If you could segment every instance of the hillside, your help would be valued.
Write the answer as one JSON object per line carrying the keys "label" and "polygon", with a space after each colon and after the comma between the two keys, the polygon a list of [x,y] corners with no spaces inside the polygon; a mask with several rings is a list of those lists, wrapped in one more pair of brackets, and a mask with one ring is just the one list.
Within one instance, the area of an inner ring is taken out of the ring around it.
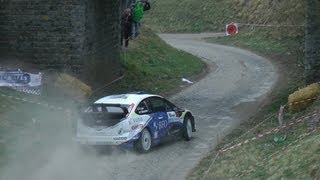
{"label": "hillside", "polygon": [[[152,11],[148,12],[148,16],[145,16],[145,23],[157,32],[186,32],[223,31],[227,23],[236,22],[254,24],[293,25],[301,25],[304,21],[304,5],[303,1],[299,0],[280,1],[278,0],[236,0],[202,0],[204,1],[192,0],[179,1],[173,0],[154,0],[152,3]],[[285,32],[296,35],[296,31],[295,28],[283,28],[282,30]],[[290,32],[294,29],[292,33]]]}

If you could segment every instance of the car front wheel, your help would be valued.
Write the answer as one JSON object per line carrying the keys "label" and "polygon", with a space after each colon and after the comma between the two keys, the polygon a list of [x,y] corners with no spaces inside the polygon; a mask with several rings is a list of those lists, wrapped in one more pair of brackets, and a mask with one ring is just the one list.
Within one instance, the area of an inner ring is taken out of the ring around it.
{"label": "car front wheel", "polygon": [[135,144],[136,150],[137,150],[142,153],[146,153],[150,151],[152,144],[152,138],[150,133],[148,129],[145,128],[141,133],[141,135],[139,139]]}
{"label": "car front wheel", "polygon": [[184,121],[183,128],[183,136],[186,141],[187,141],[191,140],[192,136],[192,124],[191,119],[190,117],[186,117]]}

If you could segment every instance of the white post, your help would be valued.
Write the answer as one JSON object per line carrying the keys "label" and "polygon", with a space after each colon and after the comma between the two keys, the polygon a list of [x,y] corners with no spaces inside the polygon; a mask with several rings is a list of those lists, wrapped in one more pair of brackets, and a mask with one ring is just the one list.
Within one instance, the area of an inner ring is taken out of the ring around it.
{"label": "white post", "polygon": [[286,105],[281,105],[280,107],[278,116],[279,126],[282,126],[283,124],[284,109]]}

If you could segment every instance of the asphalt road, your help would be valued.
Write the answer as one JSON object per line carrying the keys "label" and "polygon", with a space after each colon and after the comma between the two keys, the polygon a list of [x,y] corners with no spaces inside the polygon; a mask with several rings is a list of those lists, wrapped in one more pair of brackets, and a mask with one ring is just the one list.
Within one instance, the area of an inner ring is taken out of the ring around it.
{"label": "asphalt road", "polygon": [[[198,56],[208,63],[211,71],[203,79],[174,96],[171,100],[181,106],[192,110],[195,116],[197,127],[197,131],[191,141],[187,142],[182,140],[167,144],[154,148],[152,152],[142,155],[132,152],[121,152],[115,151],[110,154],[106,154],[84,153],[71,144],[65,144],[57,147],[47,155],[48,159],[31,171],[24,173],[23,179],[42,180],[120,180],[130,179],[131,180],[175,180],[184,179],[187,174],[209,150],[216,146],[219,141],[242,121],[255,114],[274,85],[278,77],[275,67],[267,60],[250,52],[240,49],[207,43],[200,38],[210,36],[215,36],[218,34],[201,34],[197,35],[191,34],[160,34],[161,38],[174,47]],[[6,175],[0,177],[11,179],[20,178],[15,168],[9,168]]]}

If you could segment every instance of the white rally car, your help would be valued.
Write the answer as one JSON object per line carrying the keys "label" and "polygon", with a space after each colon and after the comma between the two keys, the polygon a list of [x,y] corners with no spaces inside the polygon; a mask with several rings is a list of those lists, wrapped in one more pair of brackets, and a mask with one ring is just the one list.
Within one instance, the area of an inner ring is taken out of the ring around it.
{"label": "white rally car", "polygon": [[182,137],[187,141],[191,139],[192,133],[196,131],[194,118],[192,114],[189,110],[179,108],[161,96],[143,93],[144,92],[135,92],[131,93],[106,96],[96,101],[83,112],[77,123],[76,139],[80,144],[91,145],[116,145],[128,147],[132,147],[141,152],[148,152],[152,147],[169,138],[176,137]]}

